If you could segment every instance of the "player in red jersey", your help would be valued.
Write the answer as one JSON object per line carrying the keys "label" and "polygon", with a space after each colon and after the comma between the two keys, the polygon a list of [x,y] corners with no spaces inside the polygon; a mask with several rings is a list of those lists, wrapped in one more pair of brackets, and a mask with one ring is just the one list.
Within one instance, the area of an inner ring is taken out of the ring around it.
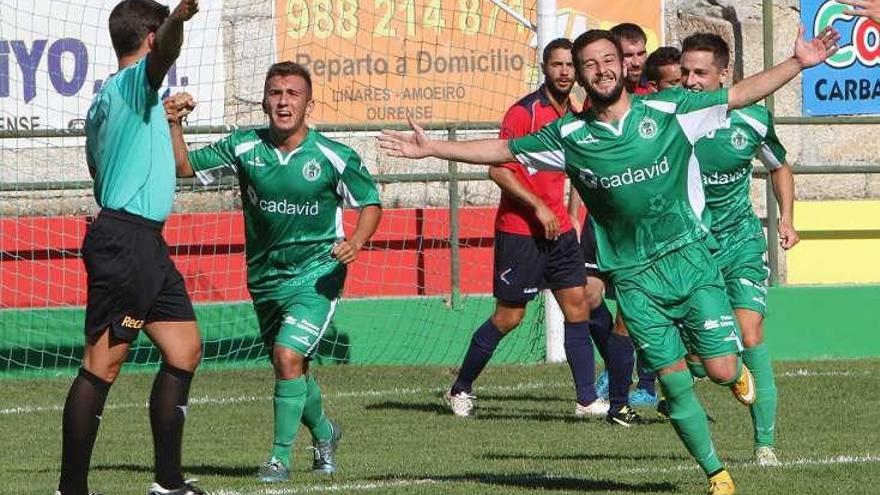
{"label": "player in red jersey", "polygon": [[[502,189],[495,225],[495,256],[493,290],[496,301],[495,313],[475,331],[456,380],[444,397],[456,416],[471,416],[474,408],[473,383],[490,359],[501,339],[520,324],[525,314],[526,304],[547,287],[552,291],[564,314],[566,357],[571,368],[577,394],[576,416],[606,415],[608,407],[607,401],[597,400],[594,384],[595,376],[594,352],[590,340],[589,312],[583,282],[585,278],[584,264],[576,233],[571,224],[564,202],[566,176],[560,173],[535,171],[515,162],[491,169],[490,176]],[[544,50],[542,67],[545,83],[536,91],[527,95],[510,107],[501,125],[500,138],[524,137],[572,110],[570,92],[575,82],[575,70],[572,62],[570,41],[561,37],[551,42]]]}

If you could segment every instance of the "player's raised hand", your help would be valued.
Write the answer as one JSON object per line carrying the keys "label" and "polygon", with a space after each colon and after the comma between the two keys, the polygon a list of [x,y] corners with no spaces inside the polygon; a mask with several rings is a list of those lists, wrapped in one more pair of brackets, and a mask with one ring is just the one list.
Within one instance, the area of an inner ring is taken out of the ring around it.
{"label": "player's raised hand", "polygon": [[842,12],[847,15],[868,17],[876,23],[880,24],[880,0],[837,0],[838,3],[848,5],[854,8],[847,9]]}
{"label": "player's raised hand", "polygon": [[164,107],[169,124],[181,124],[184,118],[194,110],[197,104],[191,95],[185,92],[181,92],[168,97],[163,102]]}
{"label": "player's raised hand", "polygon": [[390,130],[382,130],[382,134],[378,136],[380,148],[384,149],[391,156],[410,158],[422,158],[430,156],[430,147],[431,139],[425,134],[424,130],[410,118],[406,118],[413,132],[405,132]]}
{"label": "player's raised hand", "polygon": [[790,222],[780,220],[778,226],[778,237],[780,246],[785,250],[788,250],[795,246],[800,240],[798,232]]}
{"label": "player's raised hand", "polygon": [[836,52],[838,48],[837,42],[840,40],[840,34],[831,26],[827,27],[815,37],[807,42],[804,38],[805,29],[801,24],[798,29],[798,33],[794,49],[794,56],[799,62],[803,68],[807,68],[812,67],[821,63]]}
{"label": "player's raised hand", "polygon": [[175,20],[184,22],[190,20],[199,10],[199,0],[181,0],[178,5],[171,14],[171,17]]}

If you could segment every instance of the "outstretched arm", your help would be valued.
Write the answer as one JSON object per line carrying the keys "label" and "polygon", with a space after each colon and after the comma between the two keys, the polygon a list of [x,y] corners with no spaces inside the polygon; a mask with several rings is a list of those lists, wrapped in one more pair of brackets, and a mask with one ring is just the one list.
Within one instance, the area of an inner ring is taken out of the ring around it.
{"label": "outstretched arm", "polygon": [[419,159],[432,156],[438,158],[475,164],[489,165],[517,161],[508,148],[507,140],[493,139],[462,141],[439,141],[430,139],[422,128],[408,118],[408,122],[413,132],[407,132],[384,130],[378,138],[380,146],[391,156]]}
{"label": "outstretched arm", "polygon": [[156,33],[153,50],[147,55],[147,67],[148,77],[152,87],[158,89],[170,68],[174,63],[179,55],[183,41],[183,24],[192,18],[198,11],[198,0],[181,0],[179,4],[159,28]]}
{"label": "outstretched arm", "polygon": [[737,83],[729,89],[728,100],[728,109],[742,108],[762,99],[779,89],[803,70],[810,67],[817,65],[836,52],[838,48],[836,43],[840,38],[839,32],[828,26],[817,36],[808,42],[804,38],[804,28],[800,25],[792,57],[769,69],[749,77]]}
{"label": "outstretched arm", "polygon": [[880,0],[837,0],[838,3],[848,5],[855,8],[847,9],[843,11],[844,14],[849,15],[868,17],[876,23],[880,24]]}

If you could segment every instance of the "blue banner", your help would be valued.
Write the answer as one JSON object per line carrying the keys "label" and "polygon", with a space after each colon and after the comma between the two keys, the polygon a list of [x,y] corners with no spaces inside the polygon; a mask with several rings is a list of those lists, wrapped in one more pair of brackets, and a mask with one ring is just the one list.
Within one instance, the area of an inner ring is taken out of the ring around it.
{"label": "blue banner", "polygon": [[860,114],[880,114],[880,26],[868,18],[844,15],[842,11],[849,7],[832,0],[801,0],[801,18],[806,30],[805,36],[808,41],[827,26],[832,26],[841,33],[838,52],[824,63],[804,71],[802,87],[803,114],[810,116]]}

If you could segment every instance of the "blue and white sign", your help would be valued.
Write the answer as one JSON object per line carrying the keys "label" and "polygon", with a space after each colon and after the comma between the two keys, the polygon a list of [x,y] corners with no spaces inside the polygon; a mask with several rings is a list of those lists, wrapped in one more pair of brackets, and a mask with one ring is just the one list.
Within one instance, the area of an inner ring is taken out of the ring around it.
{"label": "blue and white sign", "polygon": [[865,17],[854,17],[841,13],[849,7],[832,0],[801,0],[801,11],[802,21],[806,29],[805,38],[810,39],[830,24],[841,33],[840,50],[823,64],[806,70],[803,74],[803,114],[810,116],[860,114],[880,114],[880,25]]}
{"label": "blue and white sign", "polygon": [[[0,130],[41,129],[67,129],[81,126],[94,95],[109,76],[118,70],[108,31],[108,16],[119,0],[0,0]],[[184,91],[191,93],[201,104],[188,120],[190,124],[219,124],[223,122],[225,77],[223,61],[222,14],[222,0],[201,1],[199,13],[185,25],[185,40],[181,54],[163,85],[162,93]],[[171,0],[172,8],[178,4]]]}

